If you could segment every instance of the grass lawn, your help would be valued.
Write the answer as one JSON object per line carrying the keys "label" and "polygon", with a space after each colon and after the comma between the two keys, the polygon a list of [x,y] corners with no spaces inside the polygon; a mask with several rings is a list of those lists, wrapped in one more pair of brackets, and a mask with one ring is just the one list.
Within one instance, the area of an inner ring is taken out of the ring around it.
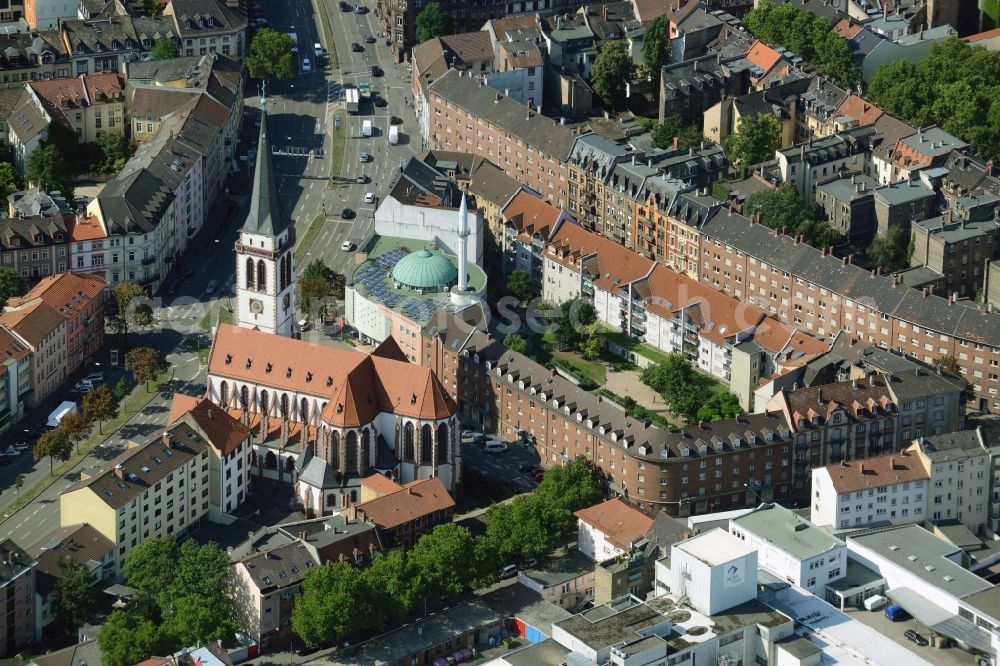
{"label": "grass lawn", "polygon": [[334,117],[340,120],[340,130],[333,133],[330,153],[329,178],[327,184],[327,189],[333,189],[342,169],[345,149],[346,129],[347,125],[345,121],[346,117],[346,113],[344,109],[337,109],[334,113]]}
{"label": "grass lawn", "polygon": [[213,326],[216,322],[233,324],[235,322],[233,314],[229,309],[220,303],[218,303],[208,311],[200,323],[200,329],[206,332],[211,332]]}
{"label": "grass lawn", "polygon": [[302,265],[307,252],[318,236],[325,222],[326,214],[321,214],[316,216],[308,226],[302,237],[298,242],[295,252],[295,261],[297,265]]}
{"label": "grass lawn", "polygon": [[608,332],[608,340],[624,348],[655,363],[664,362],[667,358],[668,354],[657,349],[647,343],[637,341],[622,332]]}
{"label": "grass lawn", "polygon": [[569,370],[575,374],[581,379],[597,387],[603,386],[606,382],[606,368],[602,363],[585,359],[579,354],[575,352],[569,352],[557,351],[551,353],[552,358],[558,359],[562,362],[567,365]]}
{"label": "grass lawn", "polygon": [[328,14],[322,0],[317,0],[316,12],[319,16],[328,52],[328,60],[330,69],[339,69],[339,61]]}

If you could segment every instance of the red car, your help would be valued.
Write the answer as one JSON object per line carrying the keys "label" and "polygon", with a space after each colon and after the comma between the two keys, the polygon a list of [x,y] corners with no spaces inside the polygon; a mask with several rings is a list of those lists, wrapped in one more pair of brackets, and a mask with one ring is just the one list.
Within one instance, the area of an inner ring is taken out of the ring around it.
{"label": "red car", "polygon": [[540,470],[536,472],[534,477],[536,482],[541,483],[544,478],[544,474],[545,474],[544,470]]}

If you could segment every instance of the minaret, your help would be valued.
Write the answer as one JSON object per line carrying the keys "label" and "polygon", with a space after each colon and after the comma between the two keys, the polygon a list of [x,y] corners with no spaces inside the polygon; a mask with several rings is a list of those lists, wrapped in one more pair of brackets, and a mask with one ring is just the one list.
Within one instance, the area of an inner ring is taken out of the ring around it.
{"label": "minaret", "polygon": [[463,192],[458,215],[458,240],[456,249],[458,265],[458,284],[451,289],[451,302],[453,306],[464,307],[470,304],[474,298],[473,290],[468,287],[467,280],[468,273],[467,260],[469,231],[467,200]]}
{"label": "minaret", "polygon": [[459,212],[458,245],[458,289],[465,292],[467,285],[467,244],[470,233],[468,225],[468,213],[466,197],[463,191]]}
{"label": "minaret", "polygon": [[236,266],[237,322],[240,326],[287,336],[294,335],[295,310],[294,227],[283,211],[278,187],[275,178],[269,139],[265,96],[262,100],[262,114],[250,209],[236,244]]}

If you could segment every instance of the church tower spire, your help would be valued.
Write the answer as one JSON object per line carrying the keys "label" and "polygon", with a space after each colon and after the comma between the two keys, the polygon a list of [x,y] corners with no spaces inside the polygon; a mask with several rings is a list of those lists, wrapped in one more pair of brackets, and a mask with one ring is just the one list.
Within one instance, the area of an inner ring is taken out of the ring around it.
{"label": "church tower spire", "polygon": [[293,336],[295,315],[294,227],[282,209],[280,194],[275,178],[268,132],[266,101],[262,100],[262,114],[250,209],[236,245],[236,289],[238,305],[237,322],[240,326],[287,336]]}

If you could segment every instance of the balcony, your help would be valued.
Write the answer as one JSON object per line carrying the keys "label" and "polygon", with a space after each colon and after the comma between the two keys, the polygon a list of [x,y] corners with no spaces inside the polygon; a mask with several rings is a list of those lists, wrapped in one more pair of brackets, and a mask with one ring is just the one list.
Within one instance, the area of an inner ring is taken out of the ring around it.
{"label": "balcony", "polygon": [[151,265],[155,263],[156,261],[156,257],[154,256],[147,256],[142,259],[140,263],[142,265]]}

